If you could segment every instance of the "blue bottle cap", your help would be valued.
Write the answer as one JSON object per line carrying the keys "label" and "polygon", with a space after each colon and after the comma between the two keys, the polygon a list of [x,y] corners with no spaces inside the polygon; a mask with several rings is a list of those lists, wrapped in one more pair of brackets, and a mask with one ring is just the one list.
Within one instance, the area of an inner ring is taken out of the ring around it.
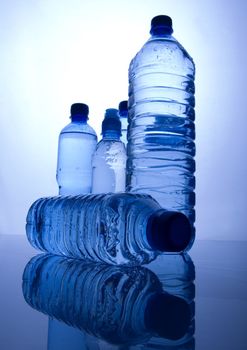
{"label": "blue bottle cap", "polygon": [[104,117],[105,119],[110,118],[118,118],[118,110],[114,108],[108,108],[110,109],[106,109]]}
{"label": "blue bottle cap", "polygon": [[118,107],[119,111],[119,115],[122,116],[126,116],[127,118],[128,110],[128,102],[129,101],[125,100],[120,102]]}
{"label": "blue bottle cap", "polygon": [[71,105],[70,113],[71,111],[71,117],[72,121],[81,121],[86,120],[88,119],[89,109],[88,105],[83,103],[75,103]]}
{"label": "blue bottle cap", "polygon": [[151,28],[150,33],[155,35],[162,34],[172,34],[173,32],[172,23],[172,19],[168,16],[164,15],[160,15],[155,17],[151,20]]}
{"label": "blue bottle cap", "polygon": [[89,112],[89,108],[87,104],[81,103],[75,103],[71,105],[71,116],[79,114],[88,116]]}
{"label": "blue bottle cap", "polygon": [[102,123],[102,132],[103,136],[104,136],[106,132],[113,132],[118,135],[120,136],[121,134],[121,122],[119,118],[118,111],[117,109],[109,108],[111,109],[107,109],[105,113],[105,117]]}
{"label": "blue bottle cap", "polygon": [[192,238],[192,228],[188,219],[185,215],[179,212],[166,211],[162,209],[154,213],[149,219],[147,229],[147,239],[149,243],[152,248],[160,251],[169,252],[181,252],[185,250],[189,244]]}

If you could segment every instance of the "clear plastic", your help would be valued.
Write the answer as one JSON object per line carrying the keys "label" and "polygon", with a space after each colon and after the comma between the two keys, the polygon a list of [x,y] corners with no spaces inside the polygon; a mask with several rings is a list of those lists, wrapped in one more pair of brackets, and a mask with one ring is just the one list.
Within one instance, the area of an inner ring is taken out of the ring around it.
{"label": "clear plastic", "polygon": [[[145,343],[165,345],[176,346],[187,343],[194,337],[190,327],[193,322],[194,314],[185,298],[168,293],[165,287],[163,288],[156,274],[146,268],[140,267],[132,268],[113,266],[108,266],[104,264],[84,263],[78,260],[44,254],[35,257],[28,263],[23,274],[23,294],[26,301],[31,307],[67,324],[86,332],[108,343],[125,346]],[[163,273],[166,274],[166,260],[164,258]],[[177,288],[181,288],[182,278]]]}
{"label": "clear plastic", "polygon": [[126,116],[120,115],[120,119],[122,127],[122,133],[121,140],[127,148],[127,135],[128,121],[127,114]]}
{"label": "clear plastic", "polygon": [[129,72],[129,121],[127,153],[128,157],[127,166],[127,190],[136,193],[147,193],[151,195],[164,207],[168,209],[182,212],[189,217],[192,224],[195,219],[194,207],[195,203],[195,179],[194,175],[195,167],[195,142],[195,128],[194,124],[195,114],[194,108],[195,104],[194,91],[195,66],[192,59],[182,46],[168,31],[156,27],[150,38],[130,63]]}
{"label": "clear plastic", "polygon": [[87,124],[86,120],[84,121],[73,121],[62,130],[59,137],[57,168],[56,178],[59,186],[59,194],[64,195],[74,195],[78,194],[91,193],[92,187],[92,157],[96,147],[97,141],[97,135],[91,126]]}
{"label": "clear plastic", "polygon": [[119,140],[119,137],[104,137],[98,144],[95,152],[93,158],[92,164],[93,170],[93,174],[92,193],[122,192],[124,192],[126,187],[126,162],[127,158],[126,153],[126,149],[122,141]]}
{"label": "clear plastic", "polygon": [[128,101],[126,100],[124,100],[120,102],[118,107],[119,111],[119,116],[121,123],[121,129],[122,133],[121,140],[125,145],[127,148],[127,137],[128,119]]}
{"label": "clear plastic", "polygon": [[106,110],[104,119],[102,123],[102,132],[103,138],[97,145],[93,158],[93,178],[92,193],[124,192],[126,187],[126,150],[122,141],[120,141],[121,131],[121,124],[117,108],[116,109],[111,108]]}
{"label": "clear plastic", "polygon": [[147,224],[150,216],[156,211],[160,209],[159,204],[149,196],[141,195],[121,194],[88,195],[71,197],[59,196],[55,197],[39,199],[30,207],[27,217],[26,233],[31,245],[38,249],[56,254],[77,258],[81,258],[93,261],[104,262],[112,264],[125,264],[136,265],[151,262],[160,252],[153,250],[148,243],[146,237]]}
{"label": "clear plastic", "polygon": [[113,264],[123,264],[136,265],[148,263],[164,251],[177,253],[186,250],[191,239],[191,227],[188,220],[183,214],[166,211],[150,196],[127,193],[106,194],[73,196],[60,196],[40,199],[33,203],[27,215],[26,233],[31,245],[41,250],[56,254]]}

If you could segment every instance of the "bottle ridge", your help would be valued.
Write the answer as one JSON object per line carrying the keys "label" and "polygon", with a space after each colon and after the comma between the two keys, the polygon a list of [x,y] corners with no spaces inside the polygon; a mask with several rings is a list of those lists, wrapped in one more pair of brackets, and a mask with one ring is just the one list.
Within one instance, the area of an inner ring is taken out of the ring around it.
{"label": "bottle ridge", "polygon": [[130,193],[107,194],[71,196],[60,196],[40,199],[33,203],[27,215],[26,233],[31,245],[41,250],[55,254],[112,264],[121,264],[136,265],[148,263],[163,252],[180,252],[186,250],[191,239],[191,226],[186,216],[182,213],[166,211],[150,196]]}

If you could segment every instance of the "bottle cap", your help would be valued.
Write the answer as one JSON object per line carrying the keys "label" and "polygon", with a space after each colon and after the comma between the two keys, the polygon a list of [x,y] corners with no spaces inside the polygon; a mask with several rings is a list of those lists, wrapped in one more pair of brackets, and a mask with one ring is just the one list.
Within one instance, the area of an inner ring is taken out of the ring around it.
{"label": "bottle cap", "polygon": [[88,115],[89,113],[89,108],[87,104],[81,103],[75,103],[71,105],[71,116],[78,114],[84,115]]}
{"label": "bottle cap", "polygon": [[148,330],[152,331],[161,337],[172,340],[177,340],[181,338],[185,335],[188,330],[190,324],[191,318],[191,314],[189,306],[187,302],[183,299],[179,297],[172,295],[168,293],[158,293],[153,295],[152,295],[148,301],[147,306],[145,312],[145,324]]}
{"label": "bottle cap", "polygon": [[148,242],[153,249],[165,252],[182,252],[189,244],[192,238],[192,228],[188,219],[184,214],[177,212],[166,211],[162,209],[152,214],[148,221],[147,230],[147,238]]}
{"label": "bottle cap", "polygon": [[172,34],[173,32],[172,23],[172,19],[168,16],[164,15],[160,15],[155,17],[151,20],[151,28],[150,33],[155,35],[162,34]]}
{"label": "bottle cap", "polygon": [[106,109],[104,117],[105,119],[110,118],[118,118],[118,110],[114,108],[108,108],[110,109]]}
{"label": "bottle cap", "polygon": [[71,111],[70,109],[71,115],[71,119],[74,120],[79,120],[88,119],[89,109],[88,105],[83,103],[75,103],[71,105]]}
{"label": "bottle cap", "polygon": [[119,115],[122,116],[126,116],[127,118],[128,110],[128,102],[129,101],[125,100],[120,102],[118,107],[119,111]]}
{"label": "bottle cap", "polygon": [[104,119],[102,123],[102,132],[103,136],[104,136],[106,132],[111,132],[111,131],[120,136],[121,134],[121,122],[119,118],[118,111],[119,110],[111,108],[106,110]]}

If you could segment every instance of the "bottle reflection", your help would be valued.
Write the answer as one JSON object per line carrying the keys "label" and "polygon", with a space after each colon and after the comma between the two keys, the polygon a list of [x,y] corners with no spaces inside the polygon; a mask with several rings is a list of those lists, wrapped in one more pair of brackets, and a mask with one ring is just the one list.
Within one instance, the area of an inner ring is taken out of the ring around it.
{"label": "bottle reflection", "polygon": [[[195,304],[194,300],[195,296],[195,287],[194,283],[195,277],[195,268],[193,262],[188,254],[168,254],[161,257],[155,262],[148,265],[148,268],[155,272],[162,285],[163,290],[170,294],[183,299],[187,302],[190,309],[191,321],[187,330],[183,337],[179,339],[167,339],[153,336],[148,343],[135,348],[135,350],[159,349],[172,350],[170,349],[183,350],[194,350],[195,348],[194,334],[195,330],[195,321],[194,317],[195,313]],[[176,309],[174,309],[172,313],[176,314]]]}
{"label": "bottle reflection", "polygon": [[[171,345],[175,349],[192,349],[194,328],[194,308],[192,307],[194,295],[193,274],[193,264],[187,255],[187,261],[180,255],[173,259],[173,268],[168,268],[172,256],[163,256],[163,269],[160,280],[155,273],[144,267],[129,267],[111,266],[80,261],[46,254],[42,254],[32,258],[26,267],[23,276],[23,292],[26,302],[34,308],[50,316],[48,349],[62,348],[58,344],[60,338],[66,336],[66,330],[60,321],[75,328],[67,327],[74,340],[75,346],[70,346],[70,350],[85,349],[99,349],[110,348],[106,344],[113,344],[125,349],[138,345],[137,349],[147,349],[160,346],[167,350]],[[166,257],[169,261],[166,267]],[[187,271],[182,265],[187,265]],[[189,343],[190,348],[184,346]],[[191,262],[191,266],[187,262]]]}

